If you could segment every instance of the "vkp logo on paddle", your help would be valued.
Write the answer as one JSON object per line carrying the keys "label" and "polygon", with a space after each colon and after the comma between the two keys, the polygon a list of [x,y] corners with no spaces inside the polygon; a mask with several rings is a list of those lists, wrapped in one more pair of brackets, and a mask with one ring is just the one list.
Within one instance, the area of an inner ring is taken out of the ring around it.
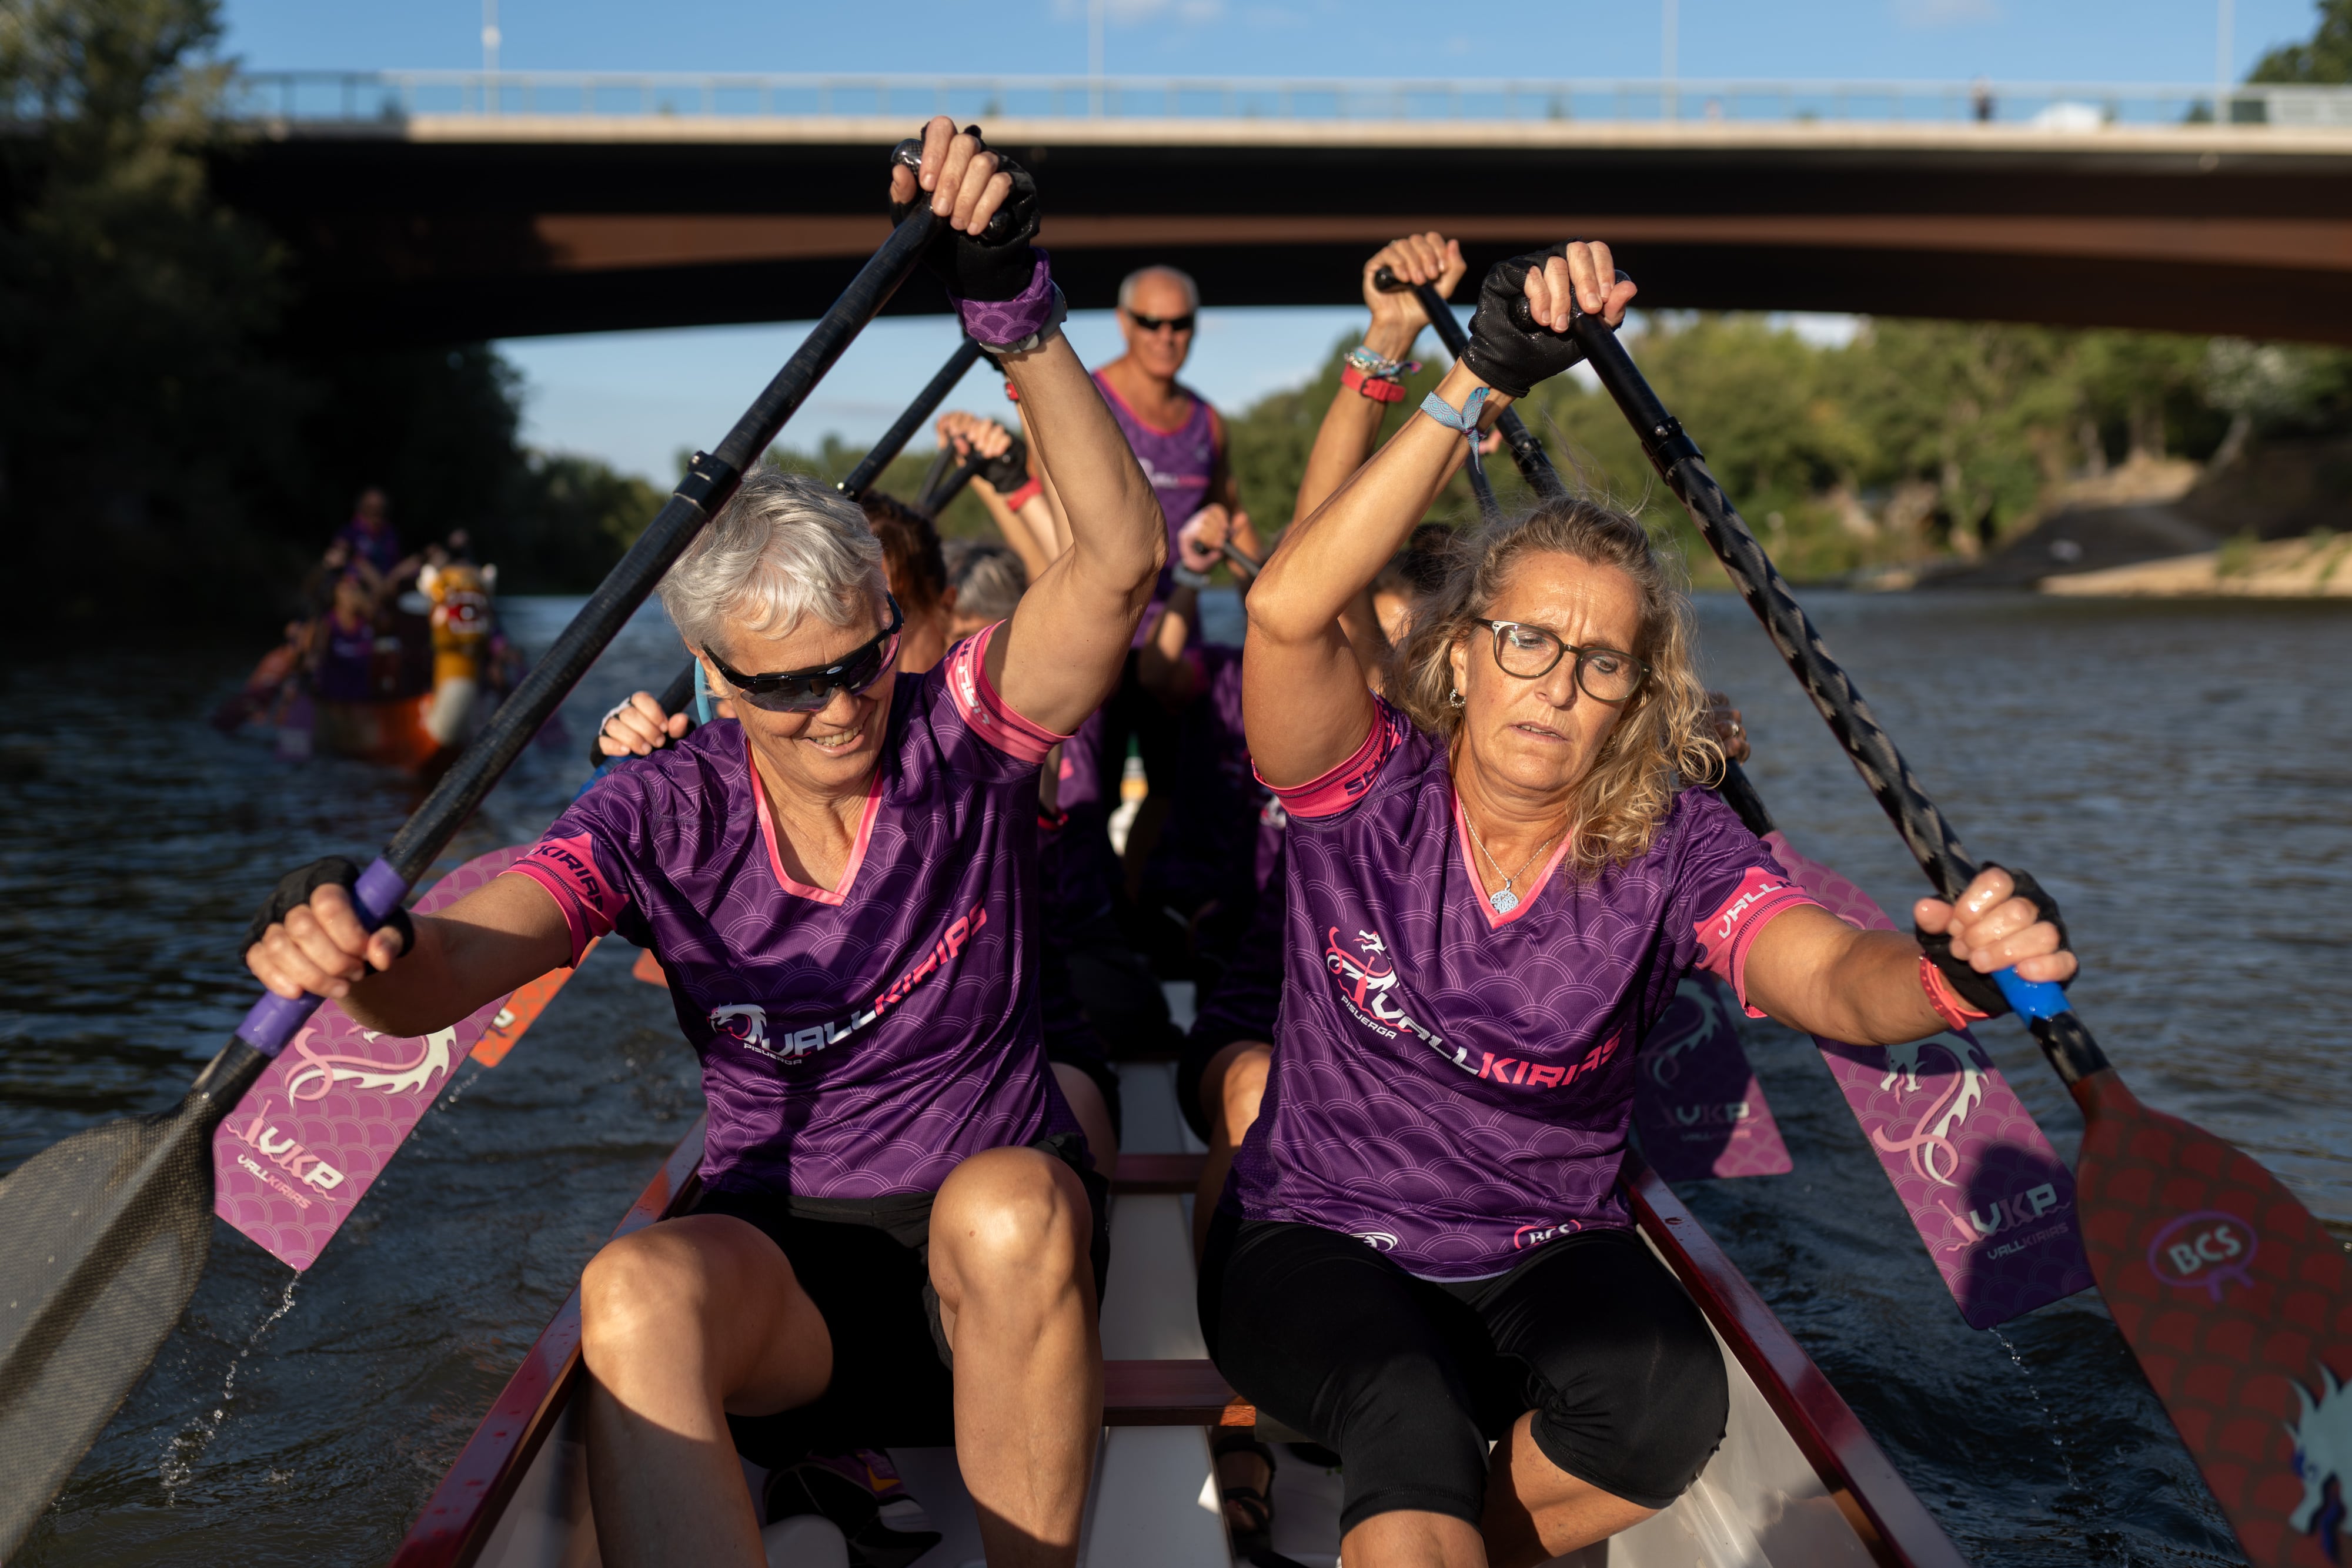
{"label": "vkp logo on paddle", "polygon": [[2250,1290],[2255,1283],[2249,1270],[2259,1242],[2253,1228],[2237,1216],[2221,1211],[2199,1211],[2180,1216],[2158,1230],[2148,1245],[2147,1257],[2149,1269],[2161,1282],[2178,1289],[2205,1289],[2214,1303],[2222,1301],[2225,1284],[2232,1281]]}

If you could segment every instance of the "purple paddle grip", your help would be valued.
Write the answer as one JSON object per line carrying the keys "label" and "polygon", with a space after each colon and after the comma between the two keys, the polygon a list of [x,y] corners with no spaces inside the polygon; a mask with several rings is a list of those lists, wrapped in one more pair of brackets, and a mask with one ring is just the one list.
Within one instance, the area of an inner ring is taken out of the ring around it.
{"label": "purple paddle grip", "polygon": [[[322,1003],[322,998],[308,994],[291,1000],[269,993],[254,1005],[234,1033],[265,1056],[274,1060]],[[385,861],[380,858],[363,872],[352,890],[363,923],[372,932],[397,906],[409,886]]]}

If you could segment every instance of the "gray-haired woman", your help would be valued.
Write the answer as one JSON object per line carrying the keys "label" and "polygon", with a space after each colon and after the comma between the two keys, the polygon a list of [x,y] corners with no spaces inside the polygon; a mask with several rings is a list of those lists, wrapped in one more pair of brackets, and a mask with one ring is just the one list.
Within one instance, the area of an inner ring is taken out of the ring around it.
{"label": "gray-haired woman", "polygon": [[1633,1235],[1617,1185],[1639,1042],[1694,966],[1718,974],[1753,1011],[1828,1038],[1893,1044],[1958,1025],[1998,967],[2063,982],[2076,967],[2048,913],[1990,869],[1953,905],[1923,899],[1915,916],[1943,953],[1932,962],[1910,936],[1854,930],[1807,898],[1716,797],[1687,786],[1717,766],[1685,601],[1638,522],[1590,502],[1553,502],[1462,550],[1442,588],[1418,600],[1381,699],[1369,692],[1339,617],[1385,566],[1492,414],[1570,363],[1570,295],[1614,321],[1633,297],[1602,246],[1574,245],[1500,265],[1487,277],[1466,352],[1413,420],[1286,538],[1250,595],[1244,715],[1251,756],[1289,813],[1285,993],[1270,1082],[1210,1231],[1199,1294],[1210,1349],[1237,1390],[1344,1459],[1343,1553],[1349,1568],[1536,1563],[1603,1538],[1665,1506],[1691,1482],[1722,1435],[1728,1396],[1718,1352],[1696,1308]]}
{"label": "gray-haired woman", "polygon": [[[332,996],[371,1028],[419,1035],[578,954],[590,936],[614,928],[658,954],[682,1027],[702,1056],[709,1115],[698,1212],[609,1245],[582,1284],[592,1500],[607,1563],[756,1563],[762,1559],[736,1448],[785,1461],[814,1443],[955,1442],[992,1564],[1072,1563],[1101,1411],[1097,1300],[1105,1263],[1104,1187],[1043,1058],[1031,938],[1038,760],[1111,691],[1165,549],[1158,504],[1100,397],[1065,340],[1024,174],[941,119],[926,127],[919,187],[955,232],[942,257],[970,331],[997,350],[1022,395],[1037,455],[1070,505],[1075,542],[1003,622],[958,645],[930,674],[892,676],[901,616],[886,591],[880,550],[857,507],[805,479],[754,475],[669,574],[664,603],[737,719],[611,773],[573,804],[513,871],[436,917],[417,918],[412,952],[392,933],[362,934],[336,886],[272,923],[248,961],[274,991]],[[1019,222],[1009,245],[977,240],[1008,199]],[[893,200],[920,200],[915,174],[898,170]]]}

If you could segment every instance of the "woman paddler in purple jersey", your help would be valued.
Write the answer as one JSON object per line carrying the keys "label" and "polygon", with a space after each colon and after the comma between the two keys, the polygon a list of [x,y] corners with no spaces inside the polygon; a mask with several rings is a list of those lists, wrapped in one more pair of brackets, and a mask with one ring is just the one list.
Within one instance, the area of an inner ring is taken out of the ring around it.
{"label": "woman paddler in purple jersey", "polygon": [[[709,1116],[700,1209],[608,1245],[582,1281],[591,1493],[603,1559],[612,1564],[759,1564],[762,1547],[730,1428],[806,1416],[776,1449],[954,1441],[991,1564],[1073,1564],[1101,1416],[1097,1298],[1106,1260],[1103,1192],[1042,1053],[1032,932],[1039,759],[1112,689],[1166,549],[1159,506],[1100,396],[1064,339],[1027,174],[941,118],[926,126],[919,173],[893,170],[893,203],[927,199],[951,228],[934,255],[971,335],[999,352],[1023,396],[1034,444],[1068,505],[1075,541],[1006,622],[957,645],[932,673],[890,676],[900,620],[883,586],[881,553],[857,507],[812,481],[768,472],[751,476],[664,580],[664,603],[737,718],[604,776],[509,873],[402,935],[362,933],[332,869],[314,893],[295,876],[247,961],[276,994],[331,996],[373,1029],[423,1034],[576,956],[592,935],[614,928],[658,953],[682,1026],[702,1057]],[[1012,239],[982,244],[992,214],[1011,206]]]}
{"label": "woman paddler in purple jersey", "polygon": [[[1635,1236],[1616,1185],[1631,1105],[1634,1048],[1695,966],[1723,977],[1750,1011],[1828,1038],[1893,1044],[1950,1028],[1991,968],[2063,983],[2076,971],[2059,930],[1996,869],[1979,876],[1956,906],[1923,899],[1914,915],[1947,957],[1930,961],[1909,936],[1856,931],[1811,902],[1712,792],[1685,786],[1718,765],[1694,661],[1691,612],[1640,524],[1587,500],[1556,501],[1462,546],[1443,588],[1423,600],[1375,698],[1340,625],[1340,612],[1376,578],[1499,407],[1573,362],[1570,298],[1615,321],[1633,296],[1603,246],[1573,244],[1499,265],[1486,277],[1467,353],[1387,446],[1286,538],[1249,597],[1244,724],[1253,758],[1289,810],[1285,992],[1271,1077],[1213,1225],[1199,1290],[1204,1335],[1225,1376],[1261,1409],[1343,1457],[1342,1553],[1349,1568],[1535,1563],[1612,1535],[1674,1500],[1720,1442],[1728,1402],[1721,1358],[1697,1310]],[[1535,327],[1514,326],[1509,308],[1524,297]]]}

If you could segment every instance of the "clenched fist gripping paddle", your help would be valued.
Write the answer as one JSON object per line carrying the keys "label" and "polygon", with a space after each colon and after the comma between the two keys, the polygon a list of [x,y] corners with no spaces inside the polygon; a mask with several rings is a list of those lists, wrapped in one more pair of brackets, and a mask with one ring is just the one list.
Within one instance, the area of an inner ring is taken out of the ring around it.
{"label": "clenched fist gripping paddle", "polygon": [[[2056,986],[2033,984],[2004,971],[2000,984],[2083,1110],[2087,1124],[2075,1176],[2088,1261],[2116,1322],[2253,1563],[2266,1568],[2336,1563],[2352,1471],[2352,1260],[2305,1207],[2264,1167],[2211,1134],[2137,1103]],[[1580,313],[1570,329],[1592,367],[1738,588],[1943,897],[1957,898],[1978,869],[1710,474],[1697,447],[1659,401],[1603,320]]]}
{"label": "clenched fist gripping paddle", "polygon": [[[37,1155],[0,1181],[0,1560],[11,1554],[152,1359],[190,1297],[207,1256],[215,1197],[212,1159],[215,1127],[307,1023],[319,1000],[271,998],[258,1003],[174,1112],[94,1127]],[[921,205],[900,224],[713,453],[697,454],[672,498],[359,882],[354,894],[371,925],[393,910],[740,480],[828,370],[909,276],[934,235],[936,218]],[[914,166],[920,148],[908,142],[893,158]]]}

